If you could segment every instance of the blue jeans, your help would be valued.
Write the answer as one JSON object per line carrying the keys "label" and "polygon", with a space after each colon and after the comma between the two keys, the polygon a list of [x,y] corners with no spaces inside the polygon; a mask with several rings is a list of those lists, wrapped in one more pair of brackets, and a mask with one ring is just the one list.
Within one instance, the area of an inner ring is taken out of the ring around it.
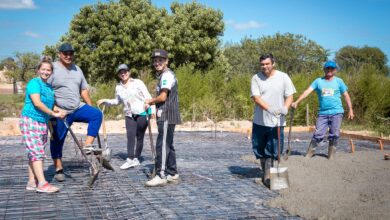
{"label": "blue jeans", "polygon": [[[88,127],[87,134],[88,136],[97,137],[102,121],[102,113],[97,109],[86,104],[72,113],[66,116],[67,123],[71,126],[73,122],[83,122],[88,123]],[[53,128],[53,140],[50,141],[50,147],[51,155],[53,159],[58,159],[62,158],[62,154],[64,142],[65,141],[68,130],[65,125],[62,119],[54,118],[50,120],[52,124]]]}
{"label": "blue jeans", "polygon": [[344,114],[340,113],[339,114],[325,115],[319,115],[317,119],[315,133],[314,131],[313,137],[312,139],[318,143],[322,141],[323,140],[328,129],[329,129],[329,133],[328,140],[337,140],[339,137],[340,133],[340,129],[343,116],[343,115]]}
{"label": "blue jeans", "polygon": [[[277,127],[269,127],[258,125],[253,123],[252,134],[252,148],[255,155],[257,159],[264,158],[272,158],[277,161],[278,155],[278,144]],[[282,154],[284,145],[283,143],[284,137],[284,127],[280,127],[280,154]]]}

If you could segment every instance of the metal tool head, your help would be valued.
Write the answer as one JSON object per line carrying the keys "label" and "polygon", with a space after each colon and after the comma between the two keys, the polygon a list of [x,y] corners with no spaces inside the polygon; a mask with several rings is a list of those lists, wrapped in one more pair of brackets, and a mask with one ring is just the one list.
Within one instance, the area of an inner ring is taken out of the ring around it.
{"label": "metal tool head", "polygon": [[98,157],[99,162],[101,159],[102,158],[101,164],[104,168],[108,170],[115,171],[111,164],[103,157]]}
{"label": "metal tool head", "polygon": [[109,162],[110,160],[111,162],[112,154],[112,149],[111,149],[107,147],[108,148],[106,148],[102,151],[102,155],[105,160]]}
{"label": "metal tool head", "polygon": [[288,167],[272,167],[270,170],[270,177],[271,175],[270,182],[270,189],[273,190],[279,190],[287,188],[289,188]]}
{"label": "metal tool head", "polygon": [[94,183],[97,179],[99,172],[100,172],[98,168],[94,166],[90,166],[90,177],[88,183],[88,185],[91,189]]}

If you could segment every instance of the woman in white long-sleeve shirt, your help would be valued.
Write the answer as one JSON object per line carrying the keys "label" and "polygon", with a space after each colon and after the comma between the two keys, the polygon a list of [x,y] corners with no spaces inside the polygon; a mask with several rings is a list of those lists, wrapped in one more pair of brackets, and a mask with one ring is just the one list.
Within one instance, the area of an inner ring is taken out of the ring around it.
{"label": "woman in white long-sleeve shirt", "polygon": [[[125,163],[119,169],[126,169],[140,165],[139,157],[141,156],[143,145],[144,136],[148,123],[148,114],[155,114],[155,107],[153,106],[149,107],[144,105],[145,99],[150,99],[151,96],[143,82],[138,79],[131,78],[128,66],[125,64],[121,64],[117,69],[117,73],[120,80],[115,89],[115,99],[102,99],[97,101],[97,105],[103,104],[109,106],[123,104],[124,109],[127,137],[127,147],[128,157]],[[135,145],[135,138],[137,142]]]}

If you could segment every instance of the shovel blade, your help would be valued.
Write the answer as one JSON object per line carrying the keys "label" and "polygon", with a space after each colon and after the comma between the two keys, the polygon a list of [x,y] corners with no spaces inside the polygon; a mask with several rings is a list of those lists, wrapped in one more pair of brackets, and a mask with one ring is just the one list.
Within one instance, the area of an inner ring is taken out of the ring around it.
{"label": "shovel blade", "polygon": [[270,170],[270,182],[271,180],[270,189],[273,190],[278,190],[285,189],[289,187],[288,170],[288,168],[286,167],[272,167]]}
{"label": "shovel blade", "polygon": [[98,157],[99,163],[101,159],[103,160],[102,162],[102,166],[106,169],[108,170],[115,171],[111,164],[110,164],[108,160],[107,161],[104,157],[100,158],[101,157]]}
{"label": "shovel blade", "polygon": [[102,151],[102,155],[105,160],[109,162],[111,160],[112,154],[112,150],[110,148],[106,148]]}
{"label": "shovel blade", "polygon": [[94,173],[94,174],[90,176],[88,183],[88,185],[91,189],[94,183],[97,179],[99,172],[98,172]]}

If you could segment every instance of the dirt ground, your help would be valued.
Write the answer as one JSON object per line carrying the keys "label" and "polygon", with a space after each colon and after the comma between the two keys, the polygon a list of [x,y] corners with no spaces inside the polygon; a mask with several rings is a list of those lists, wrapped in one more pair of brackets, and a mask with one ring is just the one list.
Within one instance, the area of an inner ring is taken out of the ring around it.
{"label": "dirt ground", "polygon": [[[335,159],[330,161],[325,157],[321,156],[316,156],[310,159],[306,159],[300,155],[291,156],[282,165],[288,167],[290,187],[280,192],[281,196],[270,201],[268,205],[275,207],[280,207],[288,211],[290,214],[299,216],[309,219],[390,219],[390,160],[384,160],[384,152],[390,153],[389,151],[369,150],[371,151],[358,151],[352,154],[348,153],[337,153]],[[177,130],[186,131],[229,131],[240,132],[250,137],[251,121],[243,121],[237,122],[227,121],[225,122],[219,122],[216,127],[213,122],[193,123],[186,123],[177,127]],[[19,135],[18,118],[5,118],[0,124],[0,136],[13,135]],[[106,125],[108,133],[125,133],[124,120],[117,121],[107,121]],[[76,133],[86,133],[86,125],[75,123],[72,127]],[[157,131],[153,121],[153,132]],[[298,131],[304,128],[293,128]]]}
{"label": "dirt ground", "polygon": [[317,156],[310,159],[307,159],[302,156],[291,156],[284,164],[288,169],[290,188],[281,191],[281,196],[270,201],[269,205],[275,207],[280,207],[286,210],[291,214],[310,219],[390,219],[390,160],[384,160],[383,152],[378,150],[373,151],[360,151],[353,154],[345,153],[337,153],[335,159],[330,161],[325,157]]}

